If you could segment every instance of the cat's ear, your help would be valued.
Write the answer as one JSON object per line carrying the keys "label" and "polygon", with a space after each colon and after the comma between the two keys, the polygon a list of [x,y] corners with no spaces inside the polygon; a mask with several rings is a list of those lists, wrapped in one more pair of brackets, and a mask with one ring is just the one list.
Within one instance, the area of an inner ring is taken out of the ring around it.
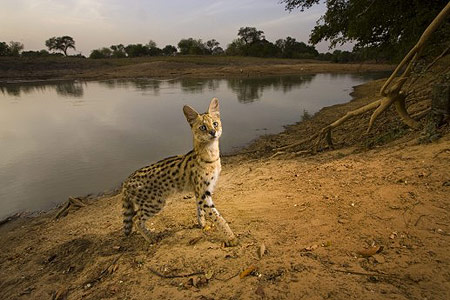
{"label": "cat's ear", "polygon": [[187,105],[186,104],[183,108],[183,111],[186,118],[189,124],[192,126],[193,123],[198,116],[199,115],[197,111],[194,110],[194,109]]}
{"label": "cat's ear", "polygon": [[218,117],[220,117],[219,106],[219,102],[217,98],[213,98],[210,103],[208,110],[208,112],[210,115],[214,115]]}

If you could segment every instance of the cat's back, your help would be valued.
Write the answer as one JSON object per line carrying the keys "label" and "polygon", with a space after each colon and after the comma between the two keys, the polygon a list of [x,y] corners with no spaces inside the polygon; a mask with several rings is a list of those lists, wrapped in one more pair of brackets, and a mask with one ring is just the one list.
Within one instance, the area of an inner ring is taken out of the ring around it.
{"label": "cat's back", "polygon": [[126,190],[141,188],[150,188],[158,186],[170,188],[168,187],[176,188],[175,184],[177,180],[179,173],[180,173],[179,166],[185,156],[186,155],[179,155],[175,156],[171,156],[154,163],[148,166],[143,167],[133,172],[123,183],[123,188]]}

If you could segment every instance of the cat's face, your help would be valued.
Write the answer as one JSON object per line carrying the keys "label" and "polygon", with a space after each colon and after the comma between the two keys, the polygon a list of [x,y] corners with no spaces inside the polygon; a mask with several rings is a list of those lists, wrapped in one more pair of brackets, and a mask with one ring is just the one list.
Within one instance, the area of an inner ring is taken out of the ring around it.
{"label": "cat's face", "polygon": [[218,98],[213,98],[209,106],[207,113],[201,114],[197,113],[194,109],[186,105],[183,107],[183,111],[190,126],[195,140],[199,142],[208,142],[216,140],[221,136],[222,130],[220,118]]}

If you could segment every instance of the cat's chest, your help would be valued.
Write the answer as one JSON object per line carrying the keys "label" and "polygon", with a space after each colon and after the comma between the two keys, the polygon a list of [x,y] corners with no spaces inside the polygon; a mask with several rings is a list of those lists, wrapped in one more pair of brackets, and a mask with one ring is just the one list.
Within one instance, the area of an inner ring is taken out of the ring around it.
{"label": "cat's chest", "polygon": [[220,163],[216,164],[212,164],[202,165],[198,166],[197,170],[197,174],[199,174],[199,182],[208,187],[212,190],[215,186],[218,180],[220,175],[221,169]]}
{"label": "cat's chest", "polygon": [[210,177],[208,179],[210,183],[211,188],[213,189],[215,186],[219,178],[220,172],[221,170],[220,165],[219,167],[214,169],[210,175]]}

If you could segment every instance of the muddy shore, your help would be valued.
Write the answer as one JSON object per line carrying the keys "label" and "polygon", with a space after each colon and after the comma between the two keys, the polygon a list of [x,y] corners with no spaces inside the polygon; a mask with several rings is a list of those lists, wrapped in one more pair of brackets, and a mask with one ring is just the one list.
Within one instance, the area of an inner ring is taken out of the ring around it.
{"label": "muddy shore", "polygon": [[[450,135],[447,127],[443,129],[439,140],[431,143],[423,141],[421,132],[408,130],[397,120],[394,110],[389,111],[379,119],[372,133],[364,135],[369,115],[361,115],[334,132],[335,150],[325,149],[316,155],[295,155],[309,145],[302,145],[271,159],[275,148],[293,143],[319,129],[347,111],[368,103],[376,97],[381,81],[374,81],[355,88],[351,102],[323,109],[312,118],[287,127],[285,132],[257,140],[239,154],[224,158],[223,169],[214,198],[217,206],[240,239],[240,246],[225,249],[221,244],[221,234],[214,228],[204,232],[195,226],[195,202],[191,195],[179,195],[157,216],[147,223],[159,241],[151,246],[137,233],[126,239],[122,233],[120,195],[83,200],[87,206],[70,210],[67,216],[55,220],[56,210],[33,218],[21,218],[0,226],[0,299],[310,299],[450,299],[450,218],[448,214],[450,186]],[[420,111],[429,104],[429,97],[417,97],[407,103],[411,112]],[[430,83],[425,79],[418,83],[423,93]]]}

